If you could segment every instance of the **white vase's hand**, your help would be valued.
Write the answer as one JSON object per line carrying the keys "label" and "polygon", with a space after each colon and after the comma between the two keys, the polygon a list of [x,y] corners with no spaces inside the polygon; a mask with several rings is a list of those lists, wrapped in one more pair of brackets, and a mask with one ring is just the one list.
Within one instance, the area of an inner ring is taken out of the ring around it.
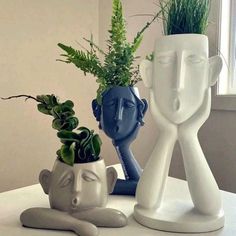
{"label": "white vase's hand", "polygon": [[162,199],[167,176],[168,176],[169,168],[173,150],[177,137],[177,125],[172,123],[167,119],[163,116],[156,104],[152,90],[150,88],[150,106],[152,114],[157,123],[159,131],[159,136],[157,142],[149,159],[143,171],[137,186],[136,194],[136,198],[139,206],[145,209],[157,209],[161,204]]}
{"label": "white vase's hand", "polygon": [[180,139],[183,136],[192,134],[196,135],[201,126],[202,126],[209,116],[210,112],[211,104],[211,88],[208,88],[205,92],[205,93],[202,105],[200,107],[195,113],[194,115],[187,120],[181,124],[180,124],[178,128],[178,133]]}
{"label": "white vase's hand", "polygon": [[176,135],[177,131],[177,125],[171,122],[166,118],[164,116],[159,109],[155,101],[154,94],[152,90],[150,90],[150,109],[153,116],[158,126],[158,130],[161,132],[163,132],[172,135]]}

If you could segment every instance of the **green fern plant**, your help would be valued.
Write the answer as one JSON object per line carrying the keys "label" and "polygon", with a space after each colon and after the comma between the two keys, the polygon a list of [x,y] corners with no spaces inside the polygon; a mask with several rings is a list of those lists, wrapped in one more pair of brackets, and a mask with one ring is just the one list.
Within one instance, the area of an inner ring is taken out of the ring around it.
{"label": "green fern plant", "polygon": [[14,98],[26,97],[24,98],[29,99],[33,99],[38,103],[37,107],[39,112],[53,117],[52,127],[58,131],[57,135],[60,139],[62,144],[61,148],[57,151],[57,155],[59,160],[69,165],[73,166],[74,163],[85,163],[95,161],[99,159],[100,149],[102,143],[100,137],[91,130],[85,127],[81,127],[77,128],[79,124],[78,118],[74,116],[75,114],[73,109],[74,105],[72,101],[68,100],[62,103],[60,103],[58,98],[54,95],[40,95],[35,97],[28,95],[19,95],[1,99],[7,100]]}
{"label": "green fern plant", "polygon": [[165,35],[178,34],[194,33],[199,34],[205,34],[208,25],[209,19],[209,13],[211,2],[211,0],[159,0],[162,13],[164,33]]}
{"label": "green fern plant", "polygon": [[[89,73],[97,77],[96,81],[99,85],[97,92],[97,101],[101,105],[102,93],[112,87],[117,86],[132,86],[141,80],[138,66],[134,66],[135,54],[141,43],[144,31],[161,15],[161,11],[156,14],[151,21],[146,23],[144,27],[138,32],[132,42],[127,42],[125,20],[123,16],[122,4],[120,0],[113,0],[113,12],[111,20],[111,28],[109,31],[109,38],[107,41],[108,52],[105,52],[98,47],[94,42],[92,36],[90,40],[83,38],[90,46],[90,50],[77,50],[58,42],[58,46],[65,51],[65,54],[60,54],[67,59],[63,60],[58,60],[67,63],[71,63],[83,71],[85,75]],[[98,57],[98,53],[103,54],[104,58],[103,62],[100,61]]]}

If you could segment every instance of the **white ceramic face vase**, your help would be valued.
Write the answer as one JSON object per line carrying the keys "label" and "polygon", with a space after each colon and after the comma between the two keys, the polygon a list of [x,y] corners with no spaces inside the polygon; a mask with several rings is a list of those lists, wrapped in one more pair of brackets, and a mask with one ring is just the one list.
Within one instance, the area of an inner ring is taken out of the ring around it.
{"label": "white ceramic face vase", "polygon": [[81,210],[90,208],[95,207],[102,207],[106,205],[107,201],[108,193],[112,192],[116,181],[117,175],[116,171],[111,167],[106,169],[103,159],[94,162],[75,164],[72,166],[70,166],[57,160],[54,165],[52,172],[47,170],[43,170],[40,174],[39,179],[45,193],[49,195],[49,199],[51,208],[56,209],[61,211],[72,212],[77,212]]}
{"label": "white ceramic face vase", "polygon": [[145,85],[154,91],[154,101],[163,115],[172,123],[179,124],[185,121],[193,115],[198,110],[202,103],[206,89],[215,84],[222,63],[219,55],[208,59],[208,39],[206,35],[188,34],[182,35],[172,35],[163,37],[156,41],[154,62],[152,63],[146,60],[140,65],[141,74]]}

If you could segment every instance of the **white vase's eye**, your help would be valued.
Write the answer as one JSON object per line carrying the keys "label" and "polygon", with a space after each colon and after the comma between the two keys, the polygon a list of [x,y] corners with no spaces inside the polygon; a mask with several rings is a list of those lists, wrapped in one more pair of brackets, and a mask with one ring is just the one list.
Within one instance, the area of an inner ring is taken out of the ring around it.
{"label": "white vase's eye", "polygon": [[97,181],[99,179],[96,174],[90,171],[84,171],[84,173],[82,175],[82,179],[86,181],[86,182],[90,182]]}
{"label": "white vase's eye", "polygon": [[169,56],[165,55],[167,56],[159,56],[157,57],[157,61],[158,63],[163,65],[167,65],[175,63],[176,59],[176,56],[172,55],[174,56]]}
{"label": "white vase's eye", "polygon": [[204,61],[204,58],[200,56],[196,55],[190,55],[186,58],[186,62],[192,64],[198,64]]}

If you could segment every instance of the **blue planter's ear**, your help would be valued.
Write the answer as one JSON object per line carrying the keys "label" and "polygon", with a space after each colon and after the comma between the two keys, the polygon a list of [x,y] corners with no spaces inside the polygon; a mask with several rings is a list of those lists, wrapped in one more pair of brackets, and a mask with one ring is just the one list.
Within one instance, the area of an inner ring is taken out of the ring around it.
{"label": "blue planter's ear", "polygon": [[146,59],[142,61],[141,61],[139,69],[141,76],[142,79],[145,86],[145,87],[150,88],[152,87],[152,71],[153,63],[150,61]]}
{"label": "blue planter's ear", "polygon": [[217,55],[218,56],[216,56],[209,58],[209,86],[213,86],[216,82],[217,80],[223,65],[221,57]]}
{"label": "blue planter's ear", "polygon": [[147,99],[143,99],[139,100],[141,101],[138,106],[138,120],[140,123],[142,127],[144,124],[144,123],[143,119],[146,112],[148,108],[148,104],[146,100]]}
{"label": "blue planter's ear", "polygon": [[115,168],[113,167],[109,167],[106,169],[107,181],[107,185],[108,193],[112,193],[115,186],[115,184],[117,180],[117,172]]}
{"label": "blue planter's ear", "polygon": [[101,106],[98,104],[96,99],[95,98],[92,102],[92,107],[93,113],[97,121],[100,121],[101,117]]}
{"label": "blue planter's ear", "polygon": [[143,116],[144,116],[148,108],[148,104],[146,99],[140,99],[142,100],[144,104],[143,107],[143,112],[142,110]]}
{"label": "blue planter's ear", "polygon": [[47,194],[49,193],[50,186],[51,182],[51,172],[48,170],[45,169],[41,171],[39,177],[39,181],[42,187],[44,192]]}

